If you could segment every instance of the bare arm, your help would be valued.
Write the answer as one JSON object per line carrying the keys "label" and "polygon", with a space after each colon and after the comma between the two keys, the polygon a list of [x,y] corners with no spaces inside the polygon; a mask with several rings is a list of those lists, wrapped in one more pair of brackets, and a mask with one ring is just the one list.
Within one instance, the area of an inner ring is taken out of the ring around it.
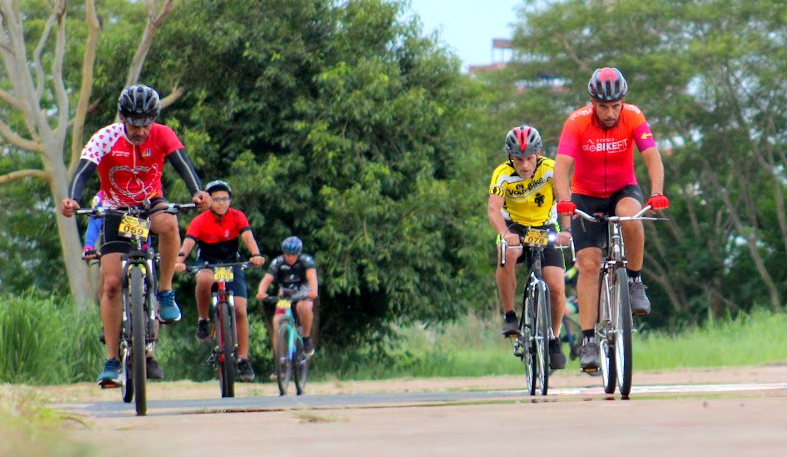
{"label": "bare arm", "polygon": [[306,271],[306,276],[309,286],[309,292],[308,297],[311,299],[315,299],[318,295],[318,285],[316,269],[312,268]]}
{"label": "bare arm", "polygon": [[555,164],[553,171],[553,183],[556,199],[558,202],[566,200],[570,200],[571,196],[570,185],[570,173],[574,163],[573,157],[563,154],[557,154]]}
{"label": "bare arm", "polygon": [[251,230],[246,230],[241,234],[241,238],[246,246],[251,256],[248,260],[257,267],[264,265],[264,258],[260,254],[258,246]]}
{"label": "bare arm", "polygon": [[193,239],[189,237],[185,237],[182,244],[181,249],[180,247],[175,267],[175,272],[181,273],[185,271],[185,261],[188,256],[192,250],[196,243]]}
{"label": "bare arm", "polygon": [[273,275],[266,273],[260,283],[256,297],[259,301],[267,297],[267,291],[274,279]]}
{"label": "bare arm", "polygon": [[488,203],[488,218],[490,223],[494,229],[500,236],[501,239],[505,239],[507,244],[514,246],[519,245],[519,236],[513,233],[508,232],[508,227],[502,213],[502,209],[505,201],[504,197],[490,193]]}
{"label": "bare arm", "polygon": [[664,168],[660,153],[656,147],[652,147],[641,152],[642,157],[646,166],[651,185],[651,194],[663,194],[664,176]]}

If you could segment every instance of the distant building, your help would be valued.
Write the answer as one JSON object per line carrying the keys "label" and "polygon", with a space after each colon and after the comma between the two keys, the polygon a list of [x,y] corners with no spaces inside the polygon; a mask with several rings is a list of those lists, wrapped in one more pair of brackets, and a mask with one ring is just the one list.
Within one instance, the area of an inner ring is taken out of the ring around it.
{"label": "distant building", "polygon": [[[512,61],[523,61],[534,60],[535,56],[525,54],[517,52],[513,47],[510,39],[498,38],[493,38],[491,50],[492,63],[484,65],[473,65],[469,66],[468,72],[472,78],[478,74],[503,69]],[[536,80],[523,80],[516,83],[519,90],[524,92],[527,88],[549,86],[553,87],[556,92],[561,92],[565,83],[563,79],[545,72],[541,72]]]}

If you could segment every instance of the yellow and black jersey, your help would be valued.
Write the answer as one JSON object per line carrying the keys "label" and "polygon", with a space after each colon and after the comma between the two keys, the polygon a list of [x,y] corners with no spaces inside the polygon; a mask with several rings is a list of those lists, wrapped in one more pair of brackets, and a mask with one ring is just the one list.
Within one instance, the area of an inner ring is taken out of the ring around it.
{"label": "yellow and black jersey", "polygon": [[556,203],[553,188],[553,171],[555,160],[544,157],[539,157],[537,163],[534,176],[528,179],[522,179],[509,161],[504,162],[494,170],[488,193],[502,196],[505,201],[502,211],[505,219],[527,226],[539,226],[557,223]]}

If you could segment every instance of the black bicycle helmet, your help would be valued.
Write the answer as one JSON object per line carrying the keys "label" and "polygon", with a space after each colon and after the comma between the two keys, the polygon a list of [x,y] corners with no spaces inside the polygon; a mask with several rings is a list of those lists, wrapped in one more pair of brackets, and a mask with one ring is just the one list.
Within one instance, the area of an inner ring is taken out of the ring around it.
{"label": "black bicycle helmet", "polygon": [[205,188],[206,192],[211,195],[215,192],[220,191],[226,191],[231,198],[232,196],[232,189],[230,185],[226,182],[222,180],[214,180],[207,184]]}
{"label": "black bicycle helmet", "polygon": [[628,88],[627,82],[620,71],[616,68],[604,67],[605,68],[596,69],[591,78],[588,84],[588,89],[590,96],[594,99],[604,102],[611,102],[621,100],[627,94]]}
{"label": "black bicycle helmet", "polygon": [[137,84],[124,89],[121,93],[118,102],[118,111],[123,117],[133,125],[138,126],[145,126],[151,124],[160,113],[161,109],[161,104],[159,94],[153,89],[142,84]]}
{"label": "black bicycle helmet", "polygon": [[282,250],[285,254],[294,255],[300,254],[302,250],[303,244],[299,238],[295,236],[292,236],[285,239],[282,244]]}
{"label": "black bicycle helmet", "polygon": [[533,127],[527,125],[523,125],[512,129],[508,133],[505,142],[505,150],[510,156],[521,158],[534,154],[542,149],[542,141],[539,131]]}

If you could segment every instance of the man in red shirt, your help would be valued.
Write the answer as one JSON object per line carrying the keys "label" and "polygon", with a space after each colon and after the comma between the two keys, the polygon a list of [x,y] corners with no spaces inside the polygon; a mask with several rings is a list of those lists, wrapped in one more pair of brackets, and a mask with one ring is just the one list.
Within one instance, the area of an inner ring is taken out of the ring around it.
{"label": "man in red shirt", "polygon": [[[623,102],[629,86],[619,69],[606,67],[595,70],[588,85],[592,105],[574,111],[565,122],[559,143],[554,171],[554,184],[558,203],[557,208],[558,214],[573,214],[576,207],[589,214],[600,213],[631,217],[643,208],[643,195],[635,177],[634,164],[634,146],[638,149],[647,168],[651,186],[651,195],[646,204],[659,211],[669,207],[668,199],[663,195],[664,170],[661,157],[643,113],[636,106]],[[598,307],[598,273],[601,263],[601,256],[606,240],[606,227],[601,224],[589,224],[575,218],[571,228],[577,255],[578,278],[577,289],[581,325],[584,336],[580,364],[583,370],[596,370],[599,365],[599,348],[594,338]],[[632,313],[636,315],[647,315],[651,308],[640,273],[643,264],[644,230],[641,221],[630,221],[621,225],[626,244],[627,267]],[[569,176],[573,166],[574,171],[569,189]]]}
{"label": "man in red shirt", "polygon": [[[250,254],[249,261],[256,266],[262,266],[265,260],[260,253],[249,223],[244,213],[231,207],[232,189],[225,181],[217,180],[209,183],[204,190],[210,194],[212,201],[210,209],[194,218],[189,225],[185,239],[178,255],[176,271],[181,272],[185,271],[185,260],[195,245],[199,247],[197,264],[237,263],[239,240],[243,240]],[[238,369],[240,373],[239,379],[244,382],[250,382],[256,376],[249,361],[249,328],[247,312],[247,290],[243,268],[233,267],[233,281],[227,283],[228,290],[232,290],[234,298],[238,344]],[[213,270],[203,269],[197,273],[196,294],[199,317],[196,337],[199,342],[210,342],[209,315],[209,305],[214,281]]]}
{"label": "man in red shirt", "polygon": [[[154,122],[161,110],[159,94],[151,88],[139,83],[123,90],[118,101],[119,121],[97,131],[83,149],[80,161],[68,187],[68,197],[61,202],[61,214],[71,218],[75,210],[80,208],[79,202],[88,179],[98,170],[103,198],[102,205],[108,208],[140,206],[148,199],[154,207],[166,204],[162,188],[161,177],[165,160],[169,161],[185,182],[194,202],[203,210],[210,204],[210,196],[201,189],[201,183],[176,134],[169,127]],[[108,215],[103,223],[104,241],[101,247],[101,291],[100,306],[106,341],[107,359],[98,381],[102,387],[119,387],[120,362],[117,356],[122,315],[121,286],[122,267],[121,255],[130,251],[132,243],[117,233],[121,220],[120,216]],[[151,216],[151,231],[159,236],[158,250],[160,262],[157,298],[159,306],[159,318],[162,322],[171,323],[179,320],[181,316],[172,288],[172,281],[180,240],[179,230],[176,216],[162,211]],[[149,353],[147,372],[149,378],[163,378],[163,371]]]}

